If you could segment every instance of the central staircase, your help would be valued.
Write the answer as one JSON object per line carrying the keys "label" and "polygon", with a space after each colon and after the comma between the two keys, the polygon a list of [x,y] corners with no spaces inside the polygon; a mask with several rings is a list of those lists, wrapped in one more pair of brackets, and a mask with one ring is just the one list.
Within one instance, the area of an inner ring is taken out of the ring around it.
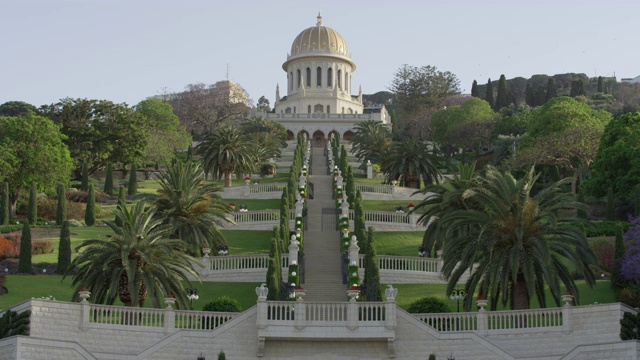
{"label": "central staircase", "polygon": [[346,286],[342,280],[339,235],[335,225],[335,203],[333,199],[333,182],[331,176],[327,174],[327,163],[323,148],[313,147],[312,152],[311,171],[309,177],[309,183],[313,184],[313,199],[307,199],[307,224],[304,235],[305,273],[305,281],[303,285],[306,291],[305,301],[347,301]]}

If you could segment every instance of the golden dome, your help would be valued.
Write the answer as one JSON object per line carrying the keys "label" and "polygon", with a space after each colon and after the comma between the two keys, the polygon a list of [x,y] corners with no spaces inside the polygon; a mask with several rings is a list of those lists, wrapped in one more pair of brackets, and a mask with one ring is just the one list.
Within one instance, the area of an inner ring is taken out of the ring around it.
{"label": "golden dome", "polygon": [[298,35],[292,43],[290,57],[296,57],[303,54],[330,54],[350,58],[346,42],[342,36],[338,32],[331,28],[322,25],[322,16],[318,14],[316,26],[311,27],[304,30]]}

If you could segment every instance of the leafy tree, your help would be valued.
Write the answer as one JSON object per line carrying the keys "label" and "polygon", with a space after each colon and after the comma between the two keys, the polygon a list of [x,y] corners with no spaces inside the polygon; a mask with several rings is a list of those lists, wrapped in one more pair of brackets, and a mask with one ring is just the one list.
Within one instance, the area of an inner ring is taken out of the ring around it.
{"label": "leafy tree", "polygon": [[554,77],[550,77],[548,80],[545,102],[550,100],[553,98],[557,97],[557,88]]}
{"label": "leafy tree", "polygon": [[31,273],[32,269],[32,248],[30,228],[28,219],[23,224],[22,232],[20,242],[20,250],[18,268],[18,273]]}
{"label": "leafy tree", "polygon": [[624,236],[624,242],[629,244],[620,267],[620,273],[625,280],[633,284],[638,285],[640,281],[640,217],[630,219],[632,226],[627,231]]}
{"label": "leafy tree", "polygon": [[105,180],[104,187],[104,192],[109,195],[113,195],[113,166],[111,162],[110,162],[108,163],[107,163]]}
{"label": "leafy tree", "polygon": [[67,220],[67,208],[66,187],[63,185],[59,185],[57,191],[57,203],[56,220],[56,224],[61,224]]}
{"label": "leafy tree", "polygon": [[558,133],[570,128],[581,127],[587,127],[601,129],[610,121],[612,115],[604,111],[594,111],[586,105],[578,102],[571,98],[567,97],[558,97],[552,99],[537,111],[535,112],[530,125],[529,133],[533,138],[554,133]]}
{"label": "leafy tree", "polygon": [[276,121],[267,119],[257,116],[242,123],[241,128],[245,135],[248,142],[253,145],[253,150],[260,162],[266,162],[269,158],[281,157],[281,148],[286,145],[287,131],[283,125]]}
{"label": "leafy tree", "polygon": [[485,99],[493,109],[494,103],[493,86],[490,78],[489,78],[486,86],[486,90]]}
{"label": "leafy tree", "polygon": [[89,175],[97,170],[105,166],[107,162],[128,164],[142,159],[148,138],[144,119],[138,112],[124,104],[116,104],[106,100],[95,100],[66,98],[55,104],[40,107],[42,114],[62,126],[61,131],[66,137],[64,141],[68,148],[74,161],[76,178],[81,178],[80,165],[83,161],[87,162]]}
{"label": "leafy tree", "polygon": [[600,76],[598,77],[597,88],[597,92],[599,93],[603,93],[605,92],[604,85],[604,80],[602,76]]}
{"label": "leafy tree", "polygon": [[470,98],[460,106],[452,106],[438,111],[432,116],[433,137],[434,141],[450,152],[457,152],[457,148],[471,148],[479,152],[482,147],[490,147],[492,136],[496,121],[497,115],[486,101],[476,98]]}
{"label": "leafy tree", "polygon": [[174,114],[172,106],[168,103],[154,98],[149,98],[138,103],[134,108],[143,118],[149,136],[147,145],[144,154],[145,163],[169,163],[175,156],[176,151],[188,148],[191,143],[191,137],[184,126],[180,126],[178,117]]}
{"label": "leafy tree", "polygon": [[158,181],[160,188],[154,202],[158,209],[157,214],[166,223],[170,225],[170,237],[185,242],[185,248],[189,254],[198,255],[203,247],[216,248],[227,243],[220,229],[223,223],[232,221],[227,216],[233,211],[226,202],[222,200],[219,194],[221,188],[216,184],[203,184],[204,178],[204,172],[199,164],[192,161],[184,162],[178,161],[174,164],[167,166],[167,170],[161,172]]}
{"label": "leafy tree", "polygon": [[624,277],[621,274],[621,267],[625,254],[624,236],[623,232],[622,227],[619,226],[616,230],[615,238],[614,255],[614,260],[611,273],[611,279],[610,283],[612,289],[616,290],[620,290],[626,285]]}
{"label": "leafy tree", "polygon": [[532,107],[537,105],[535,100],[533,88],[531,84],[529,83],[527,83],[525,92],[526,94],[525,98],[526,104]]}
{"label": "leafy tree", "polygon": [[606,205],[606,219],[611,221],[615,220],[615,207],[613,191],[611,187],[610,186],[607,190]]}
{"label": "leafy tree", "polygon": [[568,96],[573,97],[574,97],[582,95],[586,95],[585,89],[584,86],[584,82],[581,80],[574,80],[571,84],[570,95]]}
{"label": "leafy tree", "polygon": [[214,133],[207,136],[200,142],[196,148],[196,152],[202,155],[206,172],[212,172],[218,178],[224,177],[224,187],[231,187],[231,175],[234,173],[239,177],[243,174],[255,172],[257,163],[252,144],[245,140],[242,134],[237,128],[229,127],[223,127]]}
{"label": "leafy tree", "polygon": [[582,183],[587,194],[600,198],[605,196],[608,188],[612,187],[615,198],[625,203],[630,203],[630,197],[640,180],[640,136],[640,112],[623,115],[613,120],[606,125],[595,156],[589,178]]}
{"label": "leafy tree", "polygon": [[440,169],[442,161],[441,157],[437,151],[429,149],[427,142],[420,138],[416,139],[408,139],[403,142],[395,142],[386,152],[381,165],[382,171],[385,173],[386,181],[390,183],[393,179],[397,179],[400,186],[405,186],[420,189],[421,180],[428,184],[437,183],[441,175]]}
{"label": "leafy tree", "polygon": [[85,224],[88,226],[92,226],[95,224],[96,216],[95,192],[93,184],[90,184],[89,187],[85,212]]}
{"label": "leafy tree", "polygon": [[36,107],[28,103],[20,101],[10,101],[4,103],[0,105],[0,116],[14,117],[22,115],[26,115],[30,112],[37,113],[38,111]]}
{"label": "leafy tree", "polygon": [[501,109],[500,114],[497,118],[497,121],[495,125],[493,138],[497,137],[497,135],[510,135],[518,136],[526,133],[532,118],[532,109],[527,105],[511,105],[508,107]]}
{"label": "leafy tree", "polygon": [[[404,64],[396,71],[389,89],[395,94],[395,103],[399,111],[400,120],[406,119],[416,112],[423,108],[438,107],[444,98],[448,96],[460,93],[459,85],[459,81],[453,73],[447,71],[443,72],[432,66],[427,66],[417,67]],[[400,125],[399,129],[402,133],[404,130],[404,125]]]}
{"label": "leafy tree", "polygon": [[368,160],[373,164],[380,163],[382,154],[392,144],[391,135],[387,127],[380,122],[372,120],[366,120],[355,125],[354,137],[352,139],[352,144],[351,153],[355,155],[359,162],[366,164]]}
{"label": "leafy tree", "polygon": [[38,217],[37,216],[37,189],[36,184],[37,183],[33,182],[30,188],[28,204],[27,217],[30,223],[35,225],[37,222]]}
{"label": "leafy tree", "polygon": [[257,106],[257,110],[261,112],[268,112],[271,110],[269,101],[265,96],[261,96],[258,100]]}
{"label": "leafy tree", "polygon": [[536,106],[540,106],[545,104],[546,102],[546,94],[545,87],[541,85],[536,88],[534,95],[534,102]]}
{"label": "leafy tree", "polygon": [[62,224],[58,249],[58,258],[57,273],[61,275],[65,274],[69,268],[71,260],[71,245],[70,238],[69,221],[64,220]]}
{"label": "leafy tree", "polygon": [[127,306],[139,307],[149,298],[153,307],[160,307],[166,295],[173,293],[180,308],[188,308],[189,302],[181,282],[185,282],[190,286],[189,275],[199,278],[193,267],[194,259],[185,253],[185,243],[177,239],[169,239],[169,226],[162,225],[163,219],[156,216],[156,207],[149,207],[144,201],[140,201],[130,210],[125,206],[119,205],[115,212],[117,217],[121,219],[123,226],[119,227],[112,223],[107,223],[114,234],[107,240],[87,240],[75,249],[79,255],[71,262],[70,269],[78,269],[73,276],[73,286],[92,289],[92,298],[95,303],[113,304],[117,297]]}
{"label": "leafy tree", "polygon": [[471,96],[474,97],[479,97],[478,86],[477,82],[474,78],[473,84],[472,82],[471,92]]}
{"label": "leafy tree", "polygon": [[135,164],[131,164],[130,174],[128,184],[127,190],[127,194],[131,196],[135,195],[137,192],[138,183],[137,180],[137,169]]}
{"label": "leafy tree", "polygon": [[202,83],[190,84],[185,87],[185,91],[178,97],[170,102],[182,125],[186,126],[187,130],[198,138],[212,134],[220,128],[226,126],[232,125],[234,120],[248,112],[249,108],[245,104],[247,100],[245,91],[238,85],[228,81],[222,81],[215,84],[207,85]]}
{"label": "leafy tree", "polygon": [[495,103],[494,108],[497,111],[509,105],[508,97],[508,93],[505,75],[503,73],[499,79],[496,99]]}
{"label": "leafy tree", "polygon": [[0,170],[0,181],[9,183],[9,207],[11,215],[15,213],[15,205],[23,189],[28,187],[35,181],[43,191],[52,191],[58,183],[67,183],[72,164],[68,149],[63,142],[64,138],[61,134],[59,128],[50,120],[44,117],[36,115],[32,112],[14,117],[0,117]]}
{"label": "leafy tree", "polygon": [[[546,307],[545,288],[546,284],[556,304],[560,305],[561,283],[579,298],[578,290],[567,264],[571,263],[576,274],[584,277],[588,285],[592,286],[596,282],[589,266],[597,261],[588,244],[583,232],[576,223],[577,219],[569,215],[585,205],[576,202],[573,195],[562,190],[567,179],[552,184],[534,194],[534,185],[539,177],[532,168],[521,178],[517,179],[508,173],[503,173],[489,166],[479,185],[465,191],[464,197],[474,204],[470,209],[450,212],[438,220],[446,230],[444,234],[443,273],[448,279],[447,295],[451,294],[463,274],[470,273],[464,288],[467,294],[479,293],[489,294],[495,305],[500,299],[504,305],[510,301],[512,309],[528,309],[531,297],[535,295],[540,305]],[[465,309],[470,309],[473,298],[468,296],[464,301]]]}
{"label": "leafy tree", "polygon": [[0,225],[6,225],[9,223],[10,215],[10,211],[9,204],[10,206],[9,195],[9,188],[8,183],[4,183],[4,185],[2,189],[2,193],[0,193]]}

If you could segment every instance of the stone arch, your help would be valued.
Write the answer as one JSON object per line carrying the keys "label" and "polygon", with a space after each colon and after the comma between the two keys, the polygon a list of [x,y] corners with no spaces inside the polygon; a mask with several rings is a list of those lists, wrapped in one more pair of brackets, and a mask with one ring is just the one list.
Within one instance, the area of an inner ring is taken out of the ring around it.
{"label": "stone arch", "polygon": [[298,136],[301,136],[306,135],[307,139],[309,138],[309,134],[306,130],[302,130],[298,132]]}
{"label": "stone arch", "polygon": [[345,132],[343,136],[343,140],[347,141],[351,141],[355,135],[353,131],[349,130]]}
{"label": "stone arch", "polygon": [[287,140],[295,140],[295,135],[291,130],[287,130]]}
{"label": "stone arch", "polygon": [[312,140],[312,142],[313,146],[318,147],[323,147],[326,141],[325,134],[320,130],[318,130],[313,133]]}
{"label": "stone arch", "polygon": [[339,133],[339,132],[335,131],[337,130],[333,130],[329,132],[328,137],[331,138],[332,138],[332,136],[339,139],[343,139],[342,138]]}

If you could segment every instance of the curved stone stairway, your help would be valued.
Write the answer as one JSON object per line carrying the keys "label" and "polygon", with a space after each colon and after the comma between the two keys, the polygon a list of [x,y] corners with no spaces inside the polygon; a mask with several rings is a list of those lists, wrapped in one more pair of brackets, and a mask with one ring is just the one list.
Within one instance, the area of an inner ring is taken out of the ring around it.
{"label": "curved stone stairway", "polygon": [[[313,147],[312,152],[311,172],[309,176],[309,181],[314,187],[313,199],[307,199],[307,219],[304,237],[305,271],[305,281],[303,285],[306,291],[305,301],[344,301],[348,299],[346,293],[346,285],[342,283],[340,246],[338,232],[335,227],[335,203],[333,199],[333,184],[331,176],[327,174],[327,164],[323,148]],[[323,215],[323,209],[330,214]]]}

